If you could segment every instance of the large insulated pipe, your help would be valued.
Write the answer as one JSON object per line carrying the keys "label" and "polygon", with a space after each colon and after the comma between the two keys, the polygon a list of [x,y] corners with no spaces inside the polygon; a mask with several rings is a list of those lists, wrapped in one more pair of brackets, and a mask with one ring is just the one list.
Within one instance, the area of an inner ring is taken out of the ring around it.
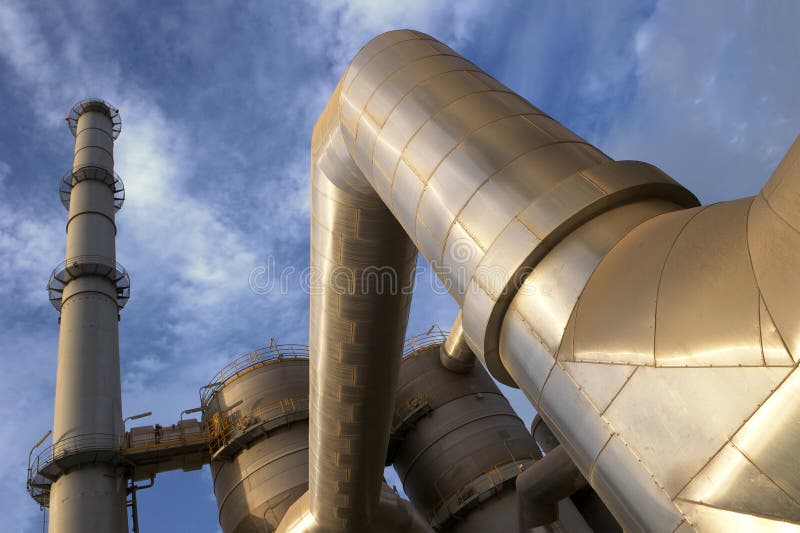
{"label": "large insulated pipe", "polygon": [[[798,410],[794,371],[800,341],[798,309],[790,303],[799,286],[797,147],[758,197],[700,209],[695,197],[657,168],[640,162],[612,160],[441,43],[421,33],[405,30],[383,34],[366,45],[350,64],[315,128],[312,143],[313,202],[312,263],[326,266],[320,294],[312,298],[312,340],[321,346],[318,379],[326,374],[334,386],[347,380],[359,384],[325,406],[327,386],[312,392],[313,409],[325,410],[321,420],[337,412],[357,443],[383,440],[385,425],[368,426],[353,416],[375,391],[359,378],[380,371],[376,383],[386,385],[396,352],[375,352],[351,365],[363,342],[389,326],[405,325],[407,308],[383,294],[354,299],[372,310],[383,299],[392,304],[359,323],[340,321],[337,314],[363,309],[336,295],[333,273],[355,261],[361,271],[399,264],[381,256],[385,247],[414,256],[396,221],[436,270],[461,308],[464,334],[471,349],[499,381],[520,386],[546,418],[569,455],[626,529],[668,530],[747,516],[748,521],[795,519],[792,505],[769,506],[787,494],[800,494],[791,446],[796,440],[790,424],[765,426],[764,420]],[[312,429],[312,462],[318,461],[322,450],[341,449],[353,465],[330,461],[337,485],[311,480],[312,513],[337,528],[335,516],[315,503],[339,498],[334,515],[368,517],[377,499],[378,461],[348,454],[351,435]],[[761,499],[741,449],[769,476],[756,484],[775,492],[775,498]],[[368,476],[368,497],[360,497],[350,476],[345,484],[340,476],[351,471]],[[365,230],[356,213],[380,204],[387,207]],[[760,446],[755,431],[766,433],[773,455]],[[743,481],[730,486],[726,472],[734,472]],[[388,411],[369,420],[388,420]],[[343,212],[355,215],[347,226]],[[735,497],[722,488],[736,487]],[[703,486],[710,476],[719,482]]]}
{"label": "large insulated pipe", "polygon": [[435,267],[464,312],[464,332],[471,347],[498,379],[512,383],[495,353],[485,349],[499,336],[500,317],[513,292],[507,289],[522,276],[520,272],[570,230],[596,214],[620,205],[631,224],[696,202],[694,197],[654,167],[638,163],[616,163],[436,40],[411,30],[386,33],[367,44],[351,63],[315,127],[312,143],[312,267],[323,274],[311,301],[311,334],[312,382],[310,504],[315,521],[327,530],[369,529],[377,503],[382,464],[377,455],[386,445],[400,349],[408,312],[409,290],[371,290],[365,272],[392,272],[394,283],[403,289],[415,259],[414,243]]}
{"label": "large insulated pipe", "polygon": [[[417,254],[412,242],[349,157],[338,129],[327,131],[323,127],[313,141],[311,251],[311,267],[320,274],[311,296],[310,327],[311,391],[309,497],[295,505],[309,505],[310,509],[289,514],[306,516],[300,524],[308,530],[337,531],[368,531],[377,524],[385,455],[388,444],[395,390],[411,297],[411,282]],[[338,123],[338,110],[329,106],[320,123]]]}
{"label": "large insulated pipe", "polygon": [[[626,530],[760,530],[800,523],[800,476],[800,460],[793,451],[800,443],[793,417],[800,413],[800,377],[797,366],[800,344],[800,316],[792,295],[800,294],[800,145],[797,141],[758,196],[666,214],[634,226],[615,209],[593,219],[560,242],[530,273],[503,320],[499,354],[504,366],[542,414],[579,469]],[[534,287],[558,287],[548,300],[537,296]]]}
{"label": "large insulated pipe", "polygon": [[118,331],[118,313],[128,296],[127,273],[116,263],[114,214],[121,204],[121,183],[113,170],[113,140],[119,132],[119,117],[116,109],[98,99],[77,103],[68,119],[76,140],[73,167],[62,183],[62,199],[69,211],[67,226],[66,261],[54,271],[49,284],[51,300],[60,312],[60,329],[56,386],[52,460],[58,462],[63,472],[51,486],[49,531],[56,533],[98,531],[127,532],[125,475],[115,457],[123,436]]}

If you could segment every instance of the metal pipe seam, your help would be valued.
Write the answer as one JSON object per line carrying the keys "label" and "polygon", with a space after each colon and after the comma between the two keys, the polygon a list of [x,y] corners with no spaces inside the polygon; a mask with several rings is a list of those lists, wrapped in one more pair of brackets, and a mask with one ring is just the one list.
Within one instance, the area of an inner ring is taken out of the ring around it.
{"label": "metal pipe seam", "polygon": [[457,373],[468,373],[474,366],[476,358],[468,344],[464,335],[461,319],[461,311],[459,311],[445,342],[441,345],[440,352],[440,362],[447,369]]}
{"label": "metal pipe seam", "polygon": [[[782,495],[800,491],[796,476],[790,480],[784,473],[797,470],[798,462],[788,450],[799,441],[779,415],[800,410],[787,396],[798,389],[792,379],[798,362],[793,345],[798,329],[797,308],[790,309],[786,296],[800,287],[797,272],[786,265],[797,264],[800,234],[782,229],[780,219],[762,208],[762,196],[776,181],[800,187],[800,144],[795,143],[759,196],[643,218],[638,224],[622,224],[625,213],[611,211],[592,221],[557,245],[524,283],[540,284],[564,280],[549,303],[529,291],[517,294],[503,323],[500,352],[503,362],[608,507],[626,530],[729,529],[738,527],[767,528],[800,521],[800,511]],[[789,216],[800,212],[799,194],[781,196]],[[775,422],[763,426],[768,416]]]}
{"label": "metal pipe seam", "polygon": [[[236,484],[231,486],[221,499],[217,495],[218,515],[218,521],[221,525],[226,523],[225,517],[230,512],[226,506],[230,498],[235,497],[237,492],[244,488],[253,481],[249,478],[261,469],[268,469],[276,464],[275,463],[293,456],[300,454],[300,458],[303,462],[307,461],[308,453],[308,445],[301,447],[277,456],[271,457],[269,461],[255,468],[249,473],[241,476],[241,480]],[[247,502],[251,507],[264,502],[251,502]],[[295,488],[290,486],[286,488],[286,492],[290,492]],[[216,487],[216,475],[214,478],[214,484]],[[221,469],[217,471],[217,476],[221,471]],[[227,527],[223,529],[227,532]]]}
{"label": "metal pipe seam", "polygon": [[98,276],[83,276],[72,280],[65,286],[62,298],[62,309],[72,299],[81,295],[96,295],[107,298],[113,302],[117,307],[117,298],[116,289],[111,281],[106,278]]}
{"label": "metal pipe seam", "polygon": [[[413,142],[395,142],[397,134],[391,131],[394,118],[402,115],[399,109],[409,102],[408,96],[415,89],[411,82],[397,81],[395,76],[386,74],[384,70],[398,64],[397,72],[402,71],[406,77],[426,79],[405,68],[420,57],[430,55],[431,49],[446,50],[447,58],[457,54],[424,34],[400,31],[378,37],[376,41],[384,41],[382,45],[366,46],[357,56],[336,91],[342,93],[341,104],[326,111],[329,116],[338,107],[341,116],[342,134],[346,147],[343,151],[350,154],[358,167],[365,171],[365,176],[389,207],[398,214],[399,205],[392,205],[401,201],[393,193],[393,181],[410,168],[412,173],[415,166],[410,163],[405,167],[403,162],[414,158],[413,154],[406,155],[412,147]],[[571,202],[566,202],[565,221],[554,226],[567,225],[554,241],[585,220],[588,215],[586,210],[600,212],[620,202],[626,202],[637,197],[662,196],[674,198],[683,204],[696,205],[696,200],[692,195],[654,167],[640,163],[612,162],[605,158],[611,169],[596,164],[589,175],[580,174],[568,179],[569,173],[562,177],[563,186],[554,188],[542,197],[538,203],[547,207],[547,202],[558,202],[567,193],[577,193]],[[483,347],[484,330],[498,330],[504,304],[513,293],[508,284],[517,285],[515,276],[521,267],[531,267],[529,257],[520,257],[515,263],[503,265],[505,282],[500,289],[505,298],[498,304],[496,316],[485,317],[479,316],[487,311],[482,307],[495,307],[494,303],[487,303],[484,297],[470,299],[471,294],[482,293],[493,302],[493,295],[486,292],[476,278],[472,280],[464,302],[464,327],[473,349],[480,358],[487,352],[490,356],[484,361],[496,377],[508,384],[512,384],[499,363],[494,346],[495,332],[488,335],[489,349]],[[436,253],[429,245],[431,240],[419,233],[421,227],[431,227],[422,212],[430,212],[425,194],[416,194],[417,216],[409,221],[399,218],[429,260],[448,259],[443,253],[456,229],[464,230],[462,222],[445,224],[441,228],[449,228],[435,247]],[[440,187],[447,185],[437,179],[437,175],[448,174],[452,165],[441,164],[432,166],[434,173],[430,180],[421,177],[424,193],[430,190],[433,183]],[[529,150],[539,144],[552,144],[552,136],[549,141],[533,141],[522,149],[499,160],[493,171],[504,168],[506,162],[513,159],[513,154]],[[469,188],[455,196],[458,207],[451,211],[457,219],[462,211],[464,203],[475,195]],[[459,159],[465,140],[455,144],[456,150],[445,151],[445,162]],[[399,103],[393,107],[385,102],[386,96],[375,96],[380,91],[392,95],[394,90],[400,97]],[[416,121],[412,127],[406,126],[412,137],[425,128],[425,122]],[[331,126],[332,118],[328,117],[320,120],[315,132],[319,141],[319,125]],[[559,126],[556,135],[572,135],[571,140],[586,143]],[[403,84],[410,89],[400,93],[394,87],[386,88],[394,80],[397,85]],[[385,147],[394,144],[390,162],[382,164],[387,152]],[[393,176],[382,176],[383,168],[396,168]],[[377,114],[372,104],[375,100],[385,111]],[[528,113],[541,114],[539,110],[526,103]],[[577,206],[577,214],[574,198],[583,199],[587,205]],[[487,181],[485,177],[475,183],[480,190]],[[378,51],[372,56],[361,58],[368,51]],[[452,98],[458,98],[463,93],[451,91]],[[436,117],[438,108],[434,108],[429,116]],[[478,130],[467,130],[467,142],[470,135]],[[493,172],[487,172],[488,181],[492,181]],[[533,249],[542,239],[534,238]],[[519,213],[523,215],[526,209],[523,203]],[[487,256],[491,255],[491,245],[486,248]],[[390,143],[381,139],[387,136],[391,138]],[[593,190],[587,199],[587,187]],[[572,228],[568,225],[572,216],[574,224]],[[366,73],[354,72],[362,67]],[[415,36],[421,44],[417,45],[413,41]],[[535,129],[538,135],[542,135],[542,129]],[[481,261],[475,259],[471,262],[481,265]],[[335,94],[331,101],[340,101]],[[556,213],[555,221],[563,216]],[[533,226],[542,221],[533,220]],[[384,179],[390,182],[388,186],[384,184]],[[473,268],[467,270],[468,278]],[[404,157],[397,157],[402,150]],[[460,294],[453,294],[458,301]],[[631,166],[639,167],[631,172]],[[542,209],[542,205],[536,205],[536,209]],[[417,225],[417,221],[423,222],[422,226]],[[575,169],[582,170],[586,165]],[[491,263],[482,266],[492,267]],[[406,140],[409,134],[403,134]],[[445,260],[442,265],[448,266]]]}
{"label": "metal pipe seam", "polygon": [[[106,146],[98,145],[88,144],[84,144],[74,152],[77,157],[82,151],[87,150],[101,152],[108,157],[103,157],[103,159],[109,159],[113,166],[113,155]],[[92,163],[99,166],[100,164],[96,159]],[[83,154],[81,154],[81,157],[76,160],[78,161],[83,161]],[[79,137],[80,139],[80,132]]]}
{"label": "metal pipe seam", "polygon": [[113,226],[115,237],[117,234],[117,228],[115,222],[115,220],[105,213],[100,211],[95,211],[92,210],[88,211],[84,211],[71,216],[68,219],[65,228],[65,232],[69,232],[69,227],[71,222],[77,217],[83,214],[91,214],[100,216],[104,218],[110,222]]}
{"label": "metal pipe seam", "polygon": [[[246,476],[243,476],[237,484],[232,486],[221,498],[217,496],[218,508],[219,506],[218,518],[220,518],[223,513],[223,508],[229,497],[240,485],[246,481],[249,476],[253,472],[265,467],[269,467],[271,463],[291,456],[304,451],[307,453],[308,447],[306,444],[305,446],[287,451],[284,452],[278,455],[271,456],[257,465],[248,465],[252,470],[252,472]],[[216,483],[217,476],[219,476],[220,472],[218,470],[212,478],[212,484]]]}
{"label": "metal pipe seam", "polygon": [[569,456],[561,446],[557,446],[541,460],[535,462],[528,468],[517,476],[516,481],[517,507],[520,533],[530,533],[534,528],[546,526],[559,520],[558,502],[570,496],[588,484]]}
{"label": "metal pipe seam", "polygon": [[443,439],[447,438],[452,433],[458,430],[476,422],[487,419],[510,418],[519,418],[514,414],[510,414],[497,410],[499,411],[489,412],[479,417],[471,418],[453,426],[449,426],[422,448],[418,450],[416,454],[406,465],[406,471],[401,480],[401,482],[405,484],[407,476],[411,474],[418,460]]}
{"label": "metal pipe seam", "polygon": [[[491,280],[495,284],[500,283],[500,288],[485,285],[480,277],[480,269],[493,270],[483,262],[498,261],[510,256],[509,247],[511,242],[519,242],[520,232],[510,223],[495,243],[496,250],[489,249],[476,270],[479,274],[470,280],[462,308],[464,315],[464,329],[467,341],[495,378],[508,386],[519,387],[505,368],[499,353],[500,331],[510,303],[538,263],[560,242],[577,229],[598,216],[615,208],[647,199],[665,199],[683,207],[692,207],[698,204],[697,198],[675,183],[655,183],[646,181],[636,184],[609,183],[602,187],[586,177],[593,172],[605,172],[611,167],[624,165],[651,166],[633,161],[615,161],[580,171],[575,176],[592,184],[597,189],[589,194],[579,189],[586,185],[574,185],[566,179],[562,189],[534,200],[526,209],[544,220],[524,224],[534,238],[528,243],[534,247],[524,258],[517,252],[516,265],[502,272],[501,279]],[[557,224],[553,224],[550,211],[554,208],[567,212]],[[647,180],[646,170],[640,176],[624,176]],[[608,175],[610,182],[617,179],[615,175]],[[503,242],[507,231],[510,242]],[[658,173],[671,180],[659,170],[652,167]]]}

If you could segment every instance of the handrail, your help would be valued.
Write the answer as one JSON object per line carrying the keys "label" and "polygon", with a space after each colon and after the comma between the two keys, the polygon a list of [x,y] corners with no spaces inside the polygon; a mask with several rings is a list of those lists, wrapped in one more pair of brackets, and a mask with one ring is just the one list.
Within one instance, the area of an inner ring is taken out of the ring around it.
{"label": "handrail", "polygon": [[84,275],[94,275],[108,278],[116,287],[116,300],[118,308],[122,309],[130,297],[130,276],[126,270],[119,262],[103,256],[93,255],[81,255],[68,258],[57,265],[52,272],[47,285],[48,294],[51,303],[56,310],[60,311],[62,303],[62,296],[65,286],[74,279]]}
{"label": "handrail", "polygon": [[108,185],[114,196],[114,212],[119,211],[124,203],[125,197],[125,191],[124,184],[120,176],[105,169],[87,165],[76,169],[70,170],[63,175],[59,186],[59,194],[63,206],[69,211],[70,203],[73,185],[73,181],[78,182],[89,180],[95,180],[100,181]]}
{"label": "handrail", "polygon": [[106,434],[92,433],[94,434],[84,434],[63,438],[46,447],[33,457],[29,457],[28,468],[27,490],[34,500],[44,507],[49,504],[49,487],[52,481],[41,473],[49,466],[71,455],[88,452],[121,452],[121,446],[120,435]]}
{"label": "handrail", "polygon": [[264,424],[287,417],[294,414],[309,410],[309,397],[286,397],[273,402],[261,405],[244,415],[227,416],[223,413],[214,413],[206,424],[208,434],[209,450],[212,457],[231,442],[235,433],[242,432],[255,425]]}
{"label": "handrail", "polygon": [[37,454],[29,458],[27,474],[27,487],[29,494],[42,506],[46,508],[49,504],[49,494],[52,477],[45,473],[48,468],[61,461],[75,455],[95,452],[99,453],[104,452],[117,457],[122,461],[130,454],[144,451],[198,443],[208,442],[208,433],[206,424],[199,424],[199,433],[188,431],[192,435],[187,435],[186,429],[178,426],[179,434],[160,437],[157,443],[137,446],[128,446],[130,433],[119,435],[96,433],[84,434],[63,438],[43,449]]}
{"label": "handrail", "polygon": [[117,450],[121,451],[121,436],[112,434],[93,433],[89,434],[84,434],[63,438],[53,443],[45,448],[33,457],[28,466],[31,471],[40,472],[43,467],[74,453],[90,451],[110,451]]}
{"label": "handrail", "polygon": [[442,330],[438,325],[433,325],[428,332],[420,334],[407,338],[404,344],[403,351],[403,355],[402,359],[405,360],[415,355],[421,351],[432,346],[444,344],[447,338],[447,332]]}
{"label": "handrail", "polygon": [[119,114],[119,110],[106,101],[99,99],[91,98],[77,102],[71,109],[69,114],[65,119],[73,136],[77,135],[77,126],[78,118],[84,113],[90,111],[101,111],[108,115],[112,123],[111,136],[115,141],[121,132],[121,118]]}
{"label": "handrail", "polygon": [[258,349],[238,356],[220,370],[209,383],[200,389],[200,405],[204,407],[208,406],[211,398],[231,380],[238,377],[245,371],[261,365],[283,360],[305,359],[309,358],[308,346],[301,344],[275,344],[267,347]]}

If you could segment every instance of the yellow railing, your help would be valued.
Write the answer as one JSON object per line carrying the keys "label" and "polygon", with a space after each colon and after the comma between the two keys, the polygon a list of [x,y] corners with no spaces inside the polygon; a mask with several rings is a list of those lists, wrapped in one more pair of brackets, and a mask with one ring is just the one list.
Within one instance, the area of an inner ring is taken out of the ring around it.
{"label": "yellow railing", "polygon": [[268,404],[261,405],[246,415],[228,416],[218,412],[213,414],[207,423],[206,428],[208,433],[209,449],[213,457],[215,453],[226,446],[232,441],[236,434],[240,433],[257,424],[264,424],[284,418],[288,418],[292,414],[308,411],[309,407],[308,397],[287,397]]}
{"label": "yellow railing", "polygon": [[186,445],[208,441],[208,435],[204,423],[200,428],[200,432],[192,432],[191,434],[167,435],[160,436],[151,443],[135,445],[126,440],[123,450],[123,454],[135,453],[150,450]]}

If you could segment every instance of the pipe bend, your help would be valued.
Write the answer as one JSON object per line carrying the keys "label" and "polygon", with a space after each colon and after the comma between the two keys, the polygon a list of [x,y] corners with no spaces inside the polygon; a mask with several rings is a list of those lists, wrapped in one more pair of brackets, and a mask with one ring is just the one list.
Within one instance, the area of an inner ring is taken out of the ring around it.
{"label": "pipe bend", "polygon": [[519,529],[520,533],[529,533],[533,528],[545,526],[554,522],[558,519],[558,502],[566,498],[587,485],[586,481],[563,447],[557,446],[542,459],[536,462],[516,478],[516,490],[518,506]]}
{"label": "pipe bend", "polygon": [[[309,507],[315,521],[334,532],[369,530],[377,511],[383,465],[388,444],[397,375],[410,304],[410,291],[417,250],[428,260],[463,312],[461,341],[455,343],[446,363],[467,363],[467,345],[496,379],[510,386],[518,386],[500,355],[499,344],[509,304],[530,271],[563,240],[605,215],[643,201],[659,204],[651,209],[632,207],[642,218],[697,204],[696,198],[654,166],[636,162],[614,161],[441,43],[426,35],[408,29],[382,34],[365,45],[353,59],[314,127],[311,150],[311,268],[317,275],[312,288],[310,316],[311,389]],[[536,301],[568,304],[561,291]],[[370,286],[370,280],[383,281],[394,274],[395,285]],[[546,340],[557,347],[559,338]]]}

